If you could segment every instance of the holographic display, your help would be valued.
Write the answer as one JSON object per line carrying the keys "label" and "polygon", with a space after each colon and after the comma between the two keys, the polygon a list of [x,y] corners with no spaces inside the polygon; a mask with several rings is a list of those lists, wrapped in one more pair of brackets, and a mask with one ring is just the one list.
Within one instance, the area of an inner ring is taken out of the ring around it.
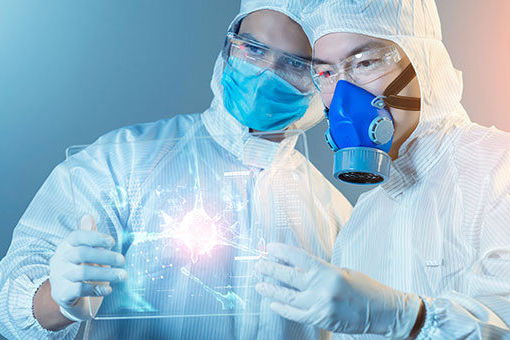
{"label": "holographic display", "polygon": [[253,287],[260,279],[254,269],[254,264],[265,254],[265,247],[268,242],[282,242],[303,247],[313,253],[321,247],[313,231],[314,211],[310,203],[311,189],[305,135],[300,130],[252,135],[238,155],[228,152],[218,141],[225,140],[220,136],[199,136],[192,134],[179,138],[134,139],[117,143],[97,143],[87,146],[76,146],[68,149],[66,162],[69,172],[77,222],[85,213],[94,216],[99,232],[108,233],[117,240],[113,249],[126,257],[125,268],[128,272],[128,281],[112,285],[113,293],[104,298],[97,313],[91,312],[91,316],[98,319],[222,316],[227,315],[258,315],[261,309],[261,299]]}

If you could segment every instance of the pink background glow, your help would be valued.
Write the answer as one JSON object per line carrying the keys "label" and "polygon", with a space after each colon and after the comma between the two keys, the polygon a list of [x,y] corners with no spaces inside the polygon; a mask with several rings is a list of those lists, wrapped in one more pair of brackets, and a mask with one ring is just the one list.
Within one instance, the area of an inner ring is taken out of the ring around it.
{"label": "pink background glow", "polygon": [[443,30],[443,40],[449,51],[455,67],[463,72],[464,83],[463,104],[472,120],[482,125],[489,126],[494,125],[501,130],[510,131],[510,1],[504,0],[438,0],[437,2]]}

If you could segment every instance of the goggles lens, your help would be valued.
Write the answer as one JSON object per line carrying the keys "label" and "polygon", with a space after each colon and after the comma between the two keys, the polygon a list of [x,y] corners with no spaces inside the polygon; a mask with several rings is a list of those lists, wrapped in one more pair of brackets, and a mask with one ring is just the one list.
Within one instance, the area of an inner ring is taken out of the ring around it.
{"label": "goggles lens", "polygon": [[310,71],[311,67],[311,61],[307,59],[273,49],[258,42],[229,32],[227,35],[227,41],[224,56],[229,64],[232,56],[260,67],[261,73],[266,70],[270,70],[305,94],[315,91]]}
{"label": "goggles lens", "polygon": [[361,52],[347,58],[338,64],[314,63],[312,67],[312,74],[313,82],[320,92],[329,94],[334,92],[336,84],[339,80],[346,80],[357,85],[363,85],[376,80],[394,70],[396,64],[402,60],[402,56],[395,45],[386,47],[373,49]]}

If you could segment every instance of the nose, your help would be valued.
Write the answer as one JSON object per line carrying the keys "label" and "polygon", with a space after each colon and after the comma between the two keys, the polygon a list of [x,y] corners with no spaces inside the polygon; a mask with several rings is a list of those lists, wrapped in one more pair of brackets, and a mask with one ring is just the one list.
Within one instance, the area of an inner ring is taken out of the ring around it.
{"label": "nose", "polygon": [[265,60],[267,67],[272,69],[276,69],[278,61],[277,56],[272,53],[267,53],[266,57],[265,55]]}
{"label": "nose", "polygon": [[[336,81],[337,82],[341,80],[343,80],[350,81],[351,79],[345,71],[340,71],[338,75]],[[336,82],[335,85],[336,87]]]}
{"label": "nose", "polygon": [[321,93],[321,97],[324,105],[328,108],[330,107],[332,100],[334,94],[332,93],[328,94],[324,93],[325,94]]}

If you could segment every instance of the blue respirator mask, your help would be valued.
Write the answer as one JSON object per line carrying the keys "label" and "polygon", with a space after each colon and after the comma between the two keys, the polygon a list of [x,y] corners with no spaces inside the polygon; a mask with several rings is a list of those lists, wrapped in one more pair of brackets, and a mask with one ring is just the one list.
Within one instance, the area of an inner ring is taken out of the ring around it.
{"label": "blue respirator mask", "polygon": [[388,107],[414,111],[420,111],[420,98],[407,97],[397,95],[416,75],[413,68],[410,64],[387,88],[382,96],[376,96],[360,87],[344,80],[338,80],[330,107],[325,110],[330,126],[325,134],[326,141],[334,152],[334,176],[342,181],[357,184],[381,184],[389,178],[391,159],[388,153],[392,145],[394,130],[393,119]]}
{"label": "blue respirator mask", "polygon": [[311,95],[305,95],[292,85],[268,69],[264,69],[240,58],[230,57],[225,67],[222,78],[223,92],[223,103],[228,112],[242,124],[250,128],[261,131],[274,131],[284,129],[304,115],[311,101]]}

